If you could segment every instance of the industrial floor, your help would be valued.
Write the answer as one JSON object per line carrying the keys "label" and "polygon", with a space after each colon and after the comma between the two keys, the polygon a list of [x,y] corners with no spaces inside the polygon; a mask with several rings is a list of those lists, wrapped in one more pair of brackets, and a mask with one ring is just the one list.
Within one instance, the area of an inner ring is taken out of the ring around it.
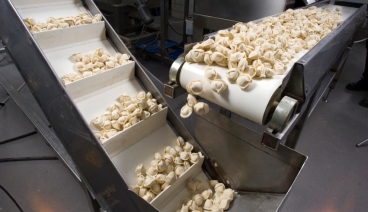
{"label": "industrial floor", "polygon": [[[327,103],[321,101],[306,122],[297,144],[296,150],[309,157],[285,202],[282,212],[357,212],[368,211],[368,144],[358,148],[354,145],[368,137],[368,108],[360,107],[358,103],[368,92],[354,92],[348,91],[344,88],[347,83],[359,80],[364,67],[365,57],[365,42],[354,45],[336,88],[331,93]],[[62,162],[57,159],[55,154],[38,133],[16,105],[10,98],[0,109],[0,211],[18,211],[15,201],[23,211],[69,211],[90,211],[88,201],[83,189]],[[14,88],[18,88],[24,83],[15,66],[7,56],[0,53],[0,74],[5,75]],[[163,82],[167,82],[169,66],[154,59],[146,61],[139,56],[138,58],[147,69]],[[19,92],[39,114],[47,123],[47,121],[25,84]],[[6,93],[0,85],[0,104],[7,98]],[[365,33],[360,33],[358,39],[363,38]],[[21,157],[22,161],[13,161]]]}

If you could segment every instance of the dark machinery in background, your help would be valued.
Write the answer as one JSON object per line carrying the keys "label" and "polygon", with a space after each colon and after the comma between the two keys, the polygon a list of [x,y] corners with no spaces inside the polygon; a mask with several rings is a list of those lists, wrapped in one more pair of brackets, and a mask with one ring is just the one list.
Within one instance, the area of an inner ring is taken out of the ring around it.
{"label": "dark machinery in background", "polygon": [[[133,44],[142,49],[137,53],[139,54],[144,52],[144,58],[153,57],[169,64],[171,64],[183,51],[182,47],[186,42],[187,37],[183,36],[182,42],[178,43],[168,39],[169,15],[170,5],[171,1],[165,0],[160,0],[160,8],[152,8],[153,13],[160,17],[159,24],[152,24],[154,20],[152,13],[147,6],[149,0],[145,1],[141,0],[95,0],[96,5],[104,15],[107,20],[127,46],[132,50],[134,49]],[[183,0],[184,6],[184,14],[188,14],[189,0]],[[185,35],[185,23],[182,30],[182,34]]]}
{"label": "dark machinery in background", "polygon": [[137,9],[138,13],[138,16],[141,21],[146,25],[148,25],[154,22],[153,18],[150,12],[146,6],[146,4],[144,4],[139,0],[138,1],[134,1],[134,3],[133,3]]}
{"label": "dark machinery in background", "polygon": [[[157,45],[157,52],[145,52],[145,55],[156,58],[168,63],[171,63],[177,57],[173,57],[172,52],[168,50],[167,46],[174,47],[173,50],[177,52],[178,48],[165,42],[159,41],[168,39],[168,20],[171,1],[165,0],[160,0],[160,8],[155,10],[156,15],[160,15],[160,22],[159,26],[150,26],[154,21],[151,13],[147,6],[148,1],[140,0],[95,0],[95,3],[126,45],[131,48],[131,44],[146,40],[157,41],[157,44],[149,42],[143,45],[146,51],[147,45]],[[257,19],[282,12],[289,8],[304,6],[316,0],[282,0],[248,1],[236,2],[233,0],[226,2],[218,0],[202,0],[200,1],[194,1],[193,26],[194,33],[192,39],[193,42],[201,41],[204,34],[225,28],[240,21],[244,22]],[[189,0],[183,0],[184,14],[182,34],[183,39],[179,46],[183,46],[187,41],[187,37],[185,32],[187,27],[184,20],[189,14]],[[160,32],[160,37],[156,34]],[[230,8],[225,10],[221,8]]]}
{"label": "dark machinery in background", "polygon": [[209,34],[213,29],[215,31],[227,28],[238,22],[246,22],[256,20],[268,16],[280,13],[289,8],[293,8],[295,4],[296,0],[273,0],[251,1],[244,1],[230,0],[226,1],[218,0],[201,0],[194,2],[193,25],[193,41],[197,42],[202,40],[204,34]]}
{"label": "dark machinery in background", "polygon": [[[148,2],[147,0],[144,4],[141,0],[96,0],[95,3],[108,21],[114,29],[120,36],[125,43],[129,45],[132,41],[144,38],[156,36],[158,30],[152,27],[147,26],[154,22],[154,19],[150,11],[146,5]],[[146,33],[142,34],[144,30]]]}

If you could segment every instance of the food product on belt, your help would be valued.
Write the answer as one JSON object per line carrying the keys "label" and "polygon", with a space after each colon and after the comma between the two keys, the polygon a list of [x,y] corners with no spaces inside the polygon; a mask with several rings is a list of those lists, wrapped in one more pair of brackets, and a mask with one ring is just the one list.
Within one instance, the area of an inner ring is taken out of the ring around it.
{"label": "food product on belt", "polygon": [[226,72],[226,74],[227,78],[230,83],[234,83],[238,77],[239,76],[239,72],[237,68],[230,68],[229,71]]}
{"label": "food product on belt", "polygon": [[207,103],[199,102],[195,104],[193,108],[196,114],[201,115],[207,114],[209,111],[209,107]]}
{"label": "food product on belt", "polygon": [[[92,76],[108,70],[122,65],[131,61],[129,59],[131,55],[123,54],[116,52],[114,56],[110,56],[109,54],[105,52],[103,48],[99,48],[94,51],[91,51],[84,55],[78,52],[74,53],[71,57],[74,59],[75,63],[73,67],[75,72],[68,73],[62,77],[62,81],[64,85],[78,80],[84,78]],[[82,74],[78,76],[76,73]]]}
{"label": "food product on belt", "polygon": [[211,80],[215,80],[217,77],[217,73],[215,69],[213,68],[208,68],[205,72],[204,77],[205,75],[205,79],[206,78],[211,81]]}
{"label": "food product on belt", "polygon": [[[181,109],[180,114],[180,116],[183,118],[187,118],[192,114],[193,110],[194,110],[196,114],[201,115],[203,115],[209,112],[209,105],[206,103],[201,102],[197,102],[196,98],[193,95],[189,94],[188,93],[187,102]],[[224,89],[225,91],[227,87],[226,83],[224,84],[218,85],[217,90],[218,88],[219,92],[223,92]],[[192,146],[188,147],[185,145],[190,145],[189,143],[185,143],[185,144],[183,147],[185,151],[190,151],[194,147]],[[218,83],[224,83],[224,81],[220,80],[214,80],[211,82]],[[188,149],[188,148],[192,148],[189,150]]]}
{"label": "food product on belt", "polygon": [[187,92],[190,94],[197,95],[201,93],[203,89],[203,82],[200,80],[194,80],[190,82],[186,87]]}
{"label": "food product on belt", "polygon": [[[96,137],[102,142],[114,136],[120,132],[130,127],[147,118],[153,114],[163,109],[162,105],[157,105],[157,101],[152,96],[150,92],[146,93],[143,96],[144,91],[138,93],[137,97],[131,97],[126,94],[121,94],[120,99],[121,103],[115,102],[110,105],[109,109],[100,116],[93,119],[92,122],[95,127],[100,130],[95,132]],[[146,101],[151,103],[151,108],[156,105],[156,110],[152,111],[147,110],[150,108],[146,107],[145,109],[139,108],[140,101]]]}
{"label": "food product on belt", "polygon": [[[212,66],[216,64],[220,66],[226,66],[230,69],[226,75],[230,83],[237,82],[243,90],[253,81],[247,76],[259,78],[271,78],[276,74],[283,75],[287,68],[286,64],[290,62],[296,53],[313,48],[316,44],[338,26],[342,21],[342,12],[337,8],[332,11],[328,9],[313,7],[309,7],[311,8],[294,10],[290,9],[278,16],[272,17],[268,17],[258,23],[249,22],[245,24],[241,23],[235,24],[232,30],[219,30],[214,39],[209,39],[195,45],[188,53],[185,58],[188,63],[205,63]],[[205,73],[205,77],[211,80],[216,79],[217,74],[211,66]],[[212,90],[219,93],[217,88]],[[216,88],[215,84],[210,86]],[[237,81],[238,77],[243,78]],[[248,75],[244,77],[243,73]]]}
{"label": "food product on belt", "polygon": [[187,118],[192,114],[193,108],[187,104],[186,104],[181,108],[180,112],[180,116],[183,118]]}
{"label": "food product on belt", "polygon": [[[188,169],[199,160],[191,162],[189,159],[191,154],[195,154],[199,156],[203,157],[201,153],[192,153],[193,147],[189,142],[185,142],[183,138],[179,136],[176,141],[178,145],[173,147],[169,146],[165,147],[163,153],[157,152],[153,155],[154,160],[150,161],[147,170],[143,164],[139,164],[135,169],[136,177],[136,185],[131,186],[132,190],[144,199],[149,202],[150,202],[158,195],[164,190],[166,189],[178,178]],[[201,189],[202,185],[201,181],[193,181],[193,192]],[[197,197],[195,199],[197,203],[203,203],[203,196],[204,195],[200,194],[201,198]],[[213,193],[205,193],[204,196],[211,196]]]}
{"label": "food product on belt", "polygon": [[247,88],[252,81],[252,77],[249,75],[244,73],[242,74],[237,78],[236,83],[241,87],[239,88],[243,89]]}
{"label": "food product on belt", "polygon": [[23,19],[23,20],[25,24],[32,33],[42,32],[44,31],[57,29],[64,28],[81,25],[86,24],[90,24],[102,21],[102,16],[101,14],[97,14],[93,17],[92,17],[86,12],[82,12],[75,16],[58,17],[58,18],[54,17],[50,17],[46,19],[46,22],[37,22],[32,18],[27,18]]}
{"label": "food product on belt", "polygon": [[220,79],[216,79],[211,82],[211,89],[218,94],[220,94],[224,92],[227,88],[227,84],[224,80]]}
{"label": "food product on belt", "polygon": [[190,211],[201,211],[205,210],[210,211],[222,212],[229,209],[230,203],[234,200],[236,193],[235,191],[229,188],[225,189],[224,184],[217,182],[219,181],[213,180],[209,181],[209,183],[214,189],[215,193],[213,193],[212,189],[207,189],[202,191],[201,187],[196,187],[196,183],[202,185],[202,182],[197,180],[189,180],[186,184],[187,190],[191,193],[192,197],[191,199],[187,199],[187,198],[183,200],[181,208],[177,210],[177,212]]}

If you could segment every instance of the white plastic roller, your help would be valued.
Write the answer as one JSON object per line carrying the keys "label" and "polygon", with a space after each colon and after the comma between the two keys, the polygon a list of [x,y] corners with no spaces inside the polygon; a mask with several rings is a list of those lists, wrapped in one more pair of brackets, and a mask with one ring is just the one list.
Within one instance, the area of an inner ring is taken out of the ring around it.
{"label": "white plastic roller", "polygon": [[[227,67],[211,66],[213,68],[218,72],[218,79],[222,79],[227,83],[228,87],[223,93],[219,94],[211,90],[210,83],[212,82],[205,78],[204,75],[205,70],[210,66],[203,64],[195,64],[185,63],[180,72],[179,83],[183,88],[193,80],[201,80],[203,83],[203,91],[198,95],[210,101],[239,115],[259,124],[263,124],[265,120],[265,112],[269,105],[270,100],[275,98],[278,92],[278,89],[282,83],[283,77],[281,76],[276,76],[272,79],[253,79],[252,83],[243,91],[236,83],[230,84],[226,77]],[[274,95],[275,91],[276,95]]]}
{"label": "white plastic roller", "polygon": [[[203,83],[203,89],[199,96],[212,102],[258,124],[265,125],[269,120],[275,107],[280,100],[281,88],[284,79],[287,75],[296,61],[306,54],[307,49],[296,54],[292,60],[287,65],[287,70],[281,75],[276,75],[271,78],[253,78],[251,83],[247,88],[243,90],[235,83],[230,83],[226,76],[226,72],[229,70],[228,67],[224,67],[216,65],[208,65],[204,63],[191,63],[185,62],[184,58],[178,58],[173,64],[170,70],[170,80],[179,84],[184,88],[193,80],[201,80]],[[227,88],[223,93],[218,94],[211,89],[210,85],[211,81],[204,76],[205,72],[208,68],[212,68],[216,70],[217,74],[217,79],[223,79],[227,84]]]}

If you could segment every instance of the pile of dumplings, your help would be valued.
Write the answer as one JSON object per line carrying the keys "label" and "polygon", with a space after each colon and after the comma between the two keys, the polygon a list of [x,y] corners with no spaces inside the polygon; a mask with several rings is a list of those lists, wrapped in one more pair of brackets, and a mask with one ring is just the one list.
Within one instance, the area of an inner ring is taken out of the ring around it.
{"label": "pile of dumplings", "polygon": [[127,94],[122,94],[120,97],[120,103],[114,102],[103,115],[97,117],[92,120],[93,125],[101,131],[95,131],[94,133],[98,139],[102,142],[114,136],[119,132],[124,130],[151,116],[153,114],[163,109],[162,105],[157,103],[156,99],[153,98],[151,92],[145,93],[144,91],[140,91],[135,97],[132,97]]}
{"label": "pile of dumplings", "polygon": [[[78,80],[95,75],[105,71],[122,65],[131,61],[130,59],[130,55],[126,54],[122,54],[117,51],[114,56],[110,56],[109,54],[105,52],[103,48],[99,48],[94,51],[90,51],[85,55],[80,54],[82,53],[77,52],[72,55],[72,57],[75,62],[74,67],[73,66],[75,72],[68,73],[62,77],[62,81],[64,85],[65,85]],[[79,75],[76,73],[80,73]]]}
{"label": "pile of dumplings", "polygon": [[152,160],[147,168],[142,164],[137,165],[135,172],[136,174],[136,185],[132,186],[132,190],[148,202],[150,202],[159,194],[168,187],[188,169],[194,164],[198,163],[200,158],[204,157],[200,152],[196,153],[192,153],[193,147],[189,142],[185,142],[183,138],[179,136],[177,139],[177,146],[174,147],[170,146],[165,147],[163,154],[158,152],[154,154],[154,160]]}
{"label": "pile of dumplings", "polygon": [[[187,103],[181,108],[180,115],[183,118],[187,118],[192,114],[193,110],[194,110],[196,114],[201,115],[203,115],[209,112],[209,107],[207,103],[201,102],[197,102],[197,99],[192,94],[188,94],[187,99]],[[192,93],[194,94],[193,91]],[[200,86],[199,84],[198,86]]]}
{"label": "pile of dumplings", "polygon": [[[229,67],[226,76],[229,83],[237,83],[241,89],[246,89],[252,81],[253,78],[272,78],[275,74],[282,75],[287,69],[287,65],[296,54],[304,50],[308,50],[312,48],[322,39],[338,26],[342,23],[342,14],[338,7],[332,11],[328,9],[313,7],[305,9],[294,10],[290,9],[275,17],[268,17],[258,23],[249,22],[245,24],[241,23],[234,25],[232,30],[220,30],[214,37],[194,46],[185,57],[186,62],[193,63],[205,63],[209,65],[215,64],[220,66]],[[219,79],[216,70],[211,66],[205,73],[205,77],[210,81],[212,90],[219,95],[227,89],[227,83],[224,79]],[[197,83],[201,80],[195,80],[186,86],[191,87],[193,83]]]}
{"label": "pile of dumplings", "polygon": [[[210,180],[209,183],[213,189],[207,189],[201,192],[201,181],[195,181],[189,180],[186,185],[188,191],[192,194],[192,199],[186,199],[183,201],[181,209],[179,209],[175,212],[197,212],[201,211],[216,212],[222,212],[229,209],[230,204],[236,196],[236,192],[229,188],[226,189],[224,184],[220,183],[216,180]],[[212,193],[214,189],[215,193]]]}
{"label": "pile of dumplings", "polygon": [[102,16],[101,14],[97,14],[93,17],[92,17],[86,12],[82,12],[75,16],[57,17],[50,17],[46,19],[46,22],[36,22],[33,18],[29,18],[23,19],[24,22],[28,28],[32,33],[40,32],[57,29],[64,28],[81,25],[86,24],[90,24],[102,21]]}

